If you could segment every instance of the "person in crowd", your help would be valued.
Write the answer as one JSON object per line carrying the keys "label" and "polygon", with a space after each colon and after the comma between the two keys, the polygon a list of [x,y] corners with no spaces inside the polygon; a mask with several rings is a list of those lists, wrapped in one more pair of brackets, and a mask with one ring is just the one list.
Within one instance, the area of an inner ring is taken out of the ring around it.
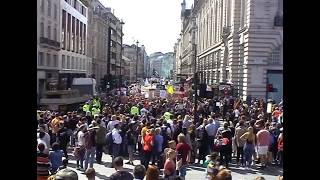
{"label": "person in crowd", "polygon": [[129,128],[127,132],[126,131],[127,145],[127,149],[129,156],[129,161],[125,164],[135,165],[133,164],[134,156],[133,156],[135,145],[135,133],[133,127],[134,129],[134,125],[135,124],[131,123],[129,124]]}
{"label": "person in crowd", "polygon": [[246,134],[247,128],[245,126],[244,118],[242,116],[242,120],[239,121],[239,126],[236,128],[235,133],[235,137],[237,149],[237,158],[236,156],[237,166],[239,166],[240,164],[240,155],[241,157],[241,165],[243,166],[244,166],[243,155],[244,155],[243,153],[243,149],[245,142],[245,141],[240,138],[245,132]]}
{"label": "person in crowd", "polygon": [[174,161],[176,157],[176,152],[174,150],[170,149],[167,153],[166,156],[168,157],[166,161],[165,160],[164,168],[164,172],[163,170],[164,176],[164,178],[167,179],[172,179],[175,175],[176,166],[175,165],[175,161]]}
{"label": "person in crowd", "polygon": [[178,137],[178,143],[176,148],[177,154],[177,161],[181,161],[181,167],[179,169],[179,176],[183,178],[185,178],[186,174],[186,170],[187,166],[190,161],[191,155],[191,147],[186,143],[186,139],[184,134],[180,133]]}
{"label": "person in crowd", "polygon": [[148,168],[146,172],[146,178],[144,179],[149,180],[159,180],[160,174],[160,173],[157,166],[152,165],[148,165]]}
{"label": "person in crowd", "polygon": [[213,152],[210,156],[208,161],[206,169],[207,173],[207,178],[210,180],[214,178],[217,174],[219,170],[219,161],[218,163],[219,154],[217,152]]}
{"label": "person in crowd", "polygon": [[123,158],[121,157],[115,157],[113,161],[113,166],[115,169],[117,171],[110,176],[110,180],[132,180],[134,179],[132,175],[133,174],[131,174],[123,168]]}
{"label": "person in crowd", "polygon": [[278,138],[278,154],[277,152],[278,158],[278,163],[281,167],[283,164],[283,128],[281,128],[280,131],[281,132]]}
{"label": "person in crowd", "polygon": [[161,128],[159,127],[155,129],[154,143],[153,150],[153,158],[152,163],[154,166],[156,161],[157,163],[157,164],[160,168],[160,162],[162,162],[161,158],[161,154],[163,149],[163,136],[161,134]]}
{"label": "person in crowd", "polygon": [[62,164],[58,169],[58,171],[62,169],[68,168],[67,167],[69,162],[67,158],[63,157],[62,160]]}
{"label": "person in crowd", "polygon": [[255,144],[255,136],[253,132],[253,127],[249,127],[248,130],[249,131],[245,133],[239,138],[244,141],[245,141],[244,148],[244,161],[246,168],[251,168],[252,158],[254,150]]}
{"label": "person in crowd", "polygon": [[50,167],[52,167],[51,172],[55,173],[62,164],[62,158],[64,154],[62,150],[60,148],[60,144],[58,143],[53,143],[52,147],[52,151],[50,151],[49,156],[50,161],[52,166]]}
{"label": "person in crowd", "polygon": [[144,157],[142,163],[140,163],[144,165],[147,170],[148,168],[148,167],[152,154],[152,147],[154,144],[154,136],[155,132],[154,129],[151,129],[147,130],[146,134],[143,139],[143,153]]}
{"label": "person in crowd", "polygon": [[83,165],[85,153],[86,152],[85,145],[85,138],[84,136],[87,131],[87,126],[84,124],[82,124],[79,128],[80,130],[77,135],[78,142],[77,146],[76,146],[74,151],[74,155],[77,161],[77,170],[83,170]]}
{"label": "person in crowd", "polygon": [[39,138],[37,140],[38,146],[40,144],[44,145],[44,151],[43,152],[47,154],[49,153],[49,147],[46,141],[45,142],[46,139],[45,134],[46,136],[45,132],[41,131],[39,133]]}
{"label": "person in crowd", "polygon": [[144,166],[142,165],[136,165],[133,170],[134,179],[132,180],[144,180],[144,178],[146,174],[146,170]]}
{"label": "person in crowd", "polygon": [[270,143],[270,132],[268,130],[268,123],[264,124],[266,125],[262,125],[263,127],[264,128],[259,131],[258,130],[257,137],[257,147],[258,155],[260,159],[261,163],[261,168],[265,168],[267,165],[267,156],[268,150]]}
{"label": "person in crowd", "polygon": [[57,180],[78,180],[78,174],[74,171],[68,168],[60,170],[54,175],[54,179]]}
{"label": "person in crowd", "polygon": [[[197,140],[199,148],[199,154],[198,163],[200,164],[201,159],[202,160],[204,164],[205,161],[205,158],[208,152],[209,144],[209,140],[207,132],[205,129],[205,127],[208,123],[209,122],[205,119],[204,119],[202,124],[197,128]],[[202,118],[200,118],[200,121],[202,121]]]}
{"label": "person in crowd", "polygon": [[84,134],[85,142],[85,150],[86,148],[85,157],[85,171],[88,167],[89,164],[90,168],[93,168],[93,164],[95,159],[96,149],[96,133],[95,129],[100,128],[95,125],[97,125],[95,121],[92,121],[92,123],[89,127],[88,131]]}
{"label": "person in crowd", "polygon": [[85,174],[88,180],[95,180],[95,177],[96,173],[94,168],[89,168],[85,171],[84,175]]}
{"label": "person in crowd", "polygon": [[46,146],[42,143],[41,143],[39,144],[38,144],[37,161],[37,180],[45,180],[49,177],[50,173],[51,164],[50,163],[49,157],[47,153],[44,153],[45,147]]}
{"label": "person in crowd", "polygon": [[119,124],[114,124],[114,129],[112,131],[112,138],[113,142],[112,147],[112,159],[114,159],[119,156],[120,150],[120,146],[122,142],[122,137],[121,137],[119,129],[120,129],[120,124],[118,123]]}
{"label": "person in crowd", "polygon": [[99,165],[100,164],[102,163],[103,149],[103,148],[106,143],[106,129],[102,124],[102,122],[100,118],[98,119],[97,120],[97,125],[98,129],[96,129],[96,134],[95,138],[96,144],[96,161]]}

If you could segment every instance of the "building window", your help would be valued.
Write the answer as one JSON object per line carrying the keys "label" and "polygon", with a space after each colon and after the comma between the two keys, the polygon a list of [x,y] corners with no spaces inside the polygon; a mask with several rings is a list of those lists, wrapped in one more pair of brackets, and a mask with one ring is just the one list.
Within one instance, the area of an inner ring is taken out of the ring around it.
{"label": "building window", "polygon": [[83,39],[82,41],[83,33],[82,35],[83,31],[83,24],[80,20],[80,38],[79,47],[79,51],[80,55],[82,51],[82,47]]}
{"label": "building window", "polygon": [[240,28],[241,28],[245,27],[246,23],[247,19],[246,21],[247,17],[246,18],[247,14],[247,0],[241,0],[241,4],[240,17]]}
{"label": "building window", "polygon": [[44,37],[44,23],[42,21],[40,24],[40,36],[43,37]]}
{"label": "building window", "polygon": [[54,67],[58,67],[57,55],[53,55],[53,65]]}
{"label": "building window", "polygon": [[86,8],[83,6],[81,6],[81,14],[85,16],[86,18]]}
{"label": "building window", "polygon": [[111,59],[116,59],[116,53],[112,52],[111,57],[113,58]]}
{"label": "building window", "polygon": [[43,60],[44,56],[44,53],[43,52],[39,52],[38,55],[38,64],[39,66],[43,66],[44,64],[44,58]]}
{"label": "building window", "polygon": [[70,60],[70,56],[67,56],[67,69],[70,69],[70,64],[71,66]]}
{"label": "building window", "polygon": [[65,49],[66,45],[65,42],[66,44],[66,39],[65,41],[66,35],[65,37],[66,31],[66,12],[64,9],[62,12],[62,20],[61,35],[61,39],[62,49]]}
{"label": "building window", "polygon": [[41,12],[44,13],[45,5],[45,1],[43,0],[41,0],[40,3]]}
{"label": "building window", "polygon": [[75,69],[75,62],[73,61],[75,61],[73,56],[71,59],[71,69]]}
{"label": "building window", "polygon": [[45,64],[49,67],[53,66],[52,65],[51,60],[51,56],[48,52],[47,55],[47,59],[46,60],[47,64]]}
{"label": "building window", "polygon": [[77,8],[77,0],[73,0],[73,6],[76,10]]}
{"label": "building window", "polygon": [[83,42],[83,53],[85,56],[86,52],[86,24],[84,24],[84,29]]}
{"label": "building window", "polygon": [[67,31],[66,44],[67,50],[70,51],[70,34],[71,28],[70,30],[71,26],[71,14],[68,13],[67,26]]}
{"label": "building window", "polygon": [[62,55],[62,68],[66,68],[65,55]]}
{"label": "building window", "polygon": [[54,28],[54,33],[53,31],[54,35],[53,33],[54,37],[54,40],[57,41],[57,30],[58,29]]}
{"label": "building window", "polygon": [[78,53],[79,47],[79,21],[80,20],[76,19],[76,27],[75,38],[76,36],[75,42],[76,40],[75,47],[75,52]]}
{"label": "building window", "polygon": [[75,48],[74,47],[75,43],[74,45],[75,41],[75,17],[72,17],[72,21],[71,26],[72,24],[71,31],[71,45],[70,43],[71,49],[70,47],[71,51],[75,52],[74,51]]}
{"label": "building window", "polygon": [[57,13],[58,9],[57,8],[57,4],[54,4],[54,19],[57,19]]}
{"label": "building window", "polygon": [[269,59],[269,64],[273,64],[274,65],[280,64],[280,60],[281,54],[280,55],[281,51],[281,47],[279,46],[277,47],[272,51],[270,61]]}
{"label": "building window", "polygon": [[51,26],[48,26],[47,33],[47,38],[50,39],[51,39]]}
{"label": "building window", "polygon": [[47,13],[48,17],[51,17],[51,0],[46,1],[48,2],[48,15]]}

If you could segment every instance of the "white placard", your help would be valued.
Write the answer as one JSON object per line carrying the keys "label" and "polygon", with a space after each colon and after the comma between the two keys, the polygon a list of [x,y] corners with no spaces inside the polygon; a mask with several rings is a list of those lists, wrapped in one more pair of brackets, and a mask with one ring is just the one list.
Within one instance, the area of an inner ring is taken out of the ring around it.
{"label": "white placard", "polygon": [[219,107],[221,106],[221,103],[220,102],[216,102],[216,106]]}
{"label": "white placard", "polygon": [[272,113],[272,103],[268,103],[267,106],[267,113]]}
{"label": "white placard", "polygon": [[160,98],[164,98],[162,99],[166,98],[166,90],[160,90]]}

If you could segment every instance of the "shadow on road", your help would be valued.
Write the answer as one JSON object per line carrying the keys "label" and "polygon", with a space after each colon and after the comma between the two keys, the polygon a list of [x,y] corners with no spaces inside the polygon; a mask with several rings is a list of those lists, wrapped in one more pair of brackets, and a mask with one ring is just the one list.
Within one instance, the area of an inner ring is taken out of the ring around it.
{"label": "shadow on road", "polygon": [[202,167],[192,166],[188,166],[187,169],[187,171],[192,170],[202,171],[204,172],[207,170]]}
{"label": "shadow on road", "polygon": [[104,175],[102,175],[97,172],[96,173],[96,177],[101,178],[99,179],[110,180],[110,177],[108,177]]}

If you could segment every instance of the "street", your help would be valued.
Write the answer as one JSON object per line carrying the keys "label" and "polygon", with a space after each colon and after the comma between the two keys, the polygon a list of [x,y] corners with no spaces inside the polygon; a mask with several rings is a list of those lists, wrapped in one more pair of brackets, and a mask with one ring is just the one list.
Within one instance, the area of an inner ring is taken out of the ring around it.
{"label": "street", "polygon": [[[252,180],[258,176],[262,176],[268,180],[278,180],[278,176],[283,174],[282,168],[270,166],[264,170],[257,170],[253,168],[253,170],[249,171],[241,167],[237,168],[236,169],[235,164],[231,163],[230,165],[230,169],[232,172],[232,178],[235,180]],[[109,178],[114,172],[116,172],[114,168],[110,168],[111,159],[111,155],[104,154],[102,160],[103,164],[94,163],[93,167],[96,172],[96,180],[105,180]],[[206,169],[197,164],[188,166],[187,171],[186,180],[205,180],[206,174]],[[76,170],[76,161],[72,158],[70,158],[68,167],[74,170],[78,173],[79,180],[87,180],[86,176],[80,171]],[[124,169],[132,173],[134,166],[126,164],[124,164]],[[133,164],[140,164],[140,160],[135,160]],[[128,162],[124,159],[124,163]],[[70,153],[70,157],[72,156]]]}

